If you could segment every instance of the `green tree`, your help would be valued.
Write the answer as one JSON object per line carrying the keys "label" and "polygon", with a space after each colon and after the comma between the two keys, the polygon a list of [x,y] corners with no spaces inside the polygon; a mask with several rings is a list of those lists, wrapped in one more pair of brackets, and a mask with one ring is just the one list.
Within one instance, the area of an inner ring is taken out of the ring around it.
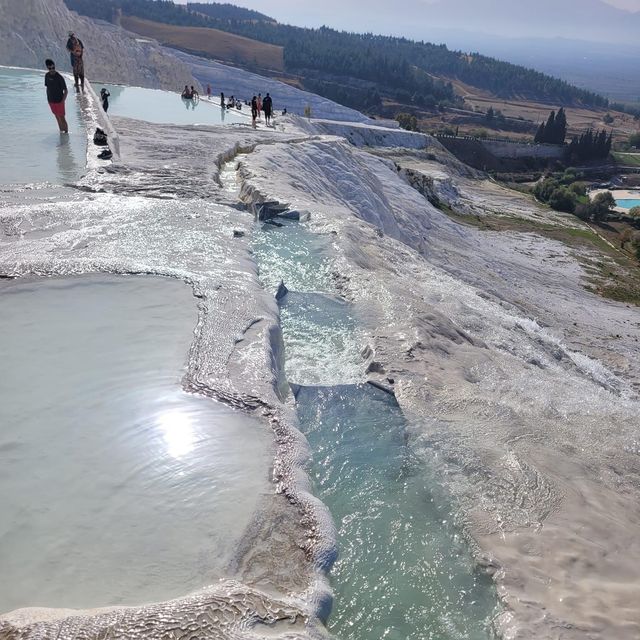
{"label": "green tree", "polygon": [[628,215],[632,217],[636,217],[640,218],[640,206],[637,206],[633,207],[629,210]]}
{"label": "green tree", "polygon": [[610,191],[605,191],[596,195],[589,206],[591,217],[594,221],[599,222],[606,220],[609,213],[616,205],[616,201]]}
{"label": "green tree", "polygon": [[567,121],[565,112],[564,108],[560,108],[557,115],[556,115],[553,132],[553,143],[562,145],[565,141],[567,128]]}
{"label": "green tree", "polygon": [[550,143],[554,143],[555,133],[555,111],[551,111],[545,125],[545,137],[544,142]]}
{"label": "green tree", "polygon": [[559,187],[552,192],[548,201],[549,206],[555,210],[571,213],[575,212],[576,202],[576,196],[572,191],[565,187]]}
{"label": "green tree", "polygon": [[398,122],[402,128],[411,131],[418,131],[417,119],[415,115],[413,115],[406,113],[398,113],[395,118]]}
{"label": "green tree", "polygon": [[629,145],[632,147],[640,147],[640,131],[634,133],[630,135],[629,140]]}
{"label": "green tree", "polygon": [[585,183],[581,182],[574,182],[568,187],[576,196],[581,197],[586,196],[586,187]]}

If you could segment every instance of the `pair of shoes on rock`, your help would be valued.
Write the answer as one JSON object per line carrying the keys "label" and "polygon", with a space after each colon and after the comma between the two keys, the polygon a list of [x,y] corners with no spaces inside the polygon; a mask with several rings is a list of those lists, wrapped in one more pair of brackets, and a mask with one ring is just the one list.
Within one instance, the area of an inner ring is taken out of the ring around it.
{"label": "pair of shoes on rock", "polygon": [[111,159],[113,154],[109,148],[106,148],[96,156],[100,159],[106,160],[110,160]]}

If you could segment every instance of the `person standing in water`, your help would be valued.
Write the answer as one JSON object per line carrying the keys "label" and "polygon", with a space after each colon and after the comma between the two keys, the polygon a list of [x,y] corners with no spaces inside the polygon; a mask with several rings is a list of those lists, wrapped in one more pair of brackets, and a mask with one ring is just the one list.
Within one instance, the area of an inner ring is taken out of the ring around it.
{"label": "person standing in water", "polygon": [[51,110],[55,117],[61,133],[68,133],[68,126],[65,115],[65,103],[68,93],[67,86],[63,76],[56,71],[54,60],[48,59],[45,62],[47,69],[44,80],[47,94],[47,100]]}

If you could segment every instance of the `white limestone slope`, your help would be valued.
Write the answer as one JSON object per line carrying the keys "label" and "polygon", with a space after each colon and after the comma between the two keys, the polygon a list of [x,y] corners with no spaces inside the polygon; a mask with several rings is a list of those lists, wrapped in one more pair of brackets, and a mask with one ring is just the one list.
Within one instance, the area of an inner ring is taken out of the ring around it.
{"label": "white limestone slope", "polygon": [[452,205],[463,203],[472,213],[499,212],[531,218],[545,213],[525,198],[496,191],[450,157],[430,138],[383,127],[278,117],[276,129],[178,127],[115,119],[122,158],[107,168],[89,172],[75,191],[3,193],[0,205],[0,274],[5,275],[82,273],[96,271],[163,274],[188,280],[202,299],[201,319],[190,355],[185,387],[255,411],[272,425],[280,454],[273,467],[276,487],[288,497],[274,496],[274,508],[238,560],[237,579],[183,600],[96,617],[71,617],[64,627],[13,620],[16,626],[0,627],[2,638],[154,637],[180,629],[204,638],[303,637],[320,633],[314,616],[327,593],[315,570],[331,562],[332,532],[326,514],[310,495],[304,471],[305,442],[285,427],[293,421],[282,376],[277,307],[259,285],[247,238],[253,224],[250,214],[236,210],[235,194],[225,192],[219,180],[221,163],[236,158],[244,201],[276,200],[311,212],[310,228],[330,239],[336,253],[332,274],[337,291],[354,303],[373,380],[392,387],[412,426],[408,445],[434,466],[461,506],[459,516],[474,543],[477,560],[495,579],[505,610],[497,622],[499,633],[509,639],[564,640],[636,640],[640,635],[640,511],[640,478],[637,386],[640,381],[640,328],[636,309],[599,298],[584,288],[584,271],[571,248],[532,234],[482,232],[456,223],[436,209],[409,182],[409,171],[432,181],[437,196]]}
{"label": "white limestone slope", "polygon": [[69,55],[65,48],[69,31],[74,31],[85,46],[85,72],[87,78],[99,81],[170,89],[175,90],[187,83],[195,83],[188,67],[156,43],[139,39],[133,34],[113,25],[99,24],[68,10],[62,0],[0,0],[0,65],[44,68],[44,60],[49,57],[55,60],[60,70],[70,70]]}
{"label": "white limestone slope", "polygon": [[[311,212],[311,228],[330,236],[339,255],[333,269],[337,288],[357,307],[362,324],[368,328],[374,380],[393,386],[400,405],[412,423],[411,445],[435,466],[460,505],[460,517],[475,544],[478,561],[494,576],[505,611],[496,622],[500,635],[512,639],[634,639],[640,636],[640,588],[635,577],[640,569],[640,474],[637,388],[640,381],[640,325],[636,309],[597,297],[584,288],[584,272],[569,246],[531,234],[481,232],[451,221],[404,181],[398,160],[380,159],[332,136],[295,144],[260,147],[240,162],[245,198],[276,200]],[[515,195],[494,205],[513,215],[535,213],[536,206]],[[476,181],[474,188],[485,195],[490,209],[492,193]],[[453,184],[460,180],[458,172],[441,165]],[[410,161],[430,175],[418,152]]]}

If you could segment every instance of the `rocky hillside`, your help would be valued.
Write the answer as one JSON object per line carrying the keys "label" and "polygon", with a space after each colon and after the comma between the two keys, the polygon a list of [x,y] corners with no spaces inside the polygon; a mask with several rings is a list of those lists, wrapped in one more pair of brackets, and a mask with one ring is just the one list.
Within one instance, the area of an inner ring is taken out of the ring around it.
{"label": "rocky hillside", "polygon": [[195,83],[188,67],[176,58],[164,51],[157,43],[144,41],[116,26],[96,23],[69,11],[61,0],[1,0],[0,5],[0,64],[43,68],[45,58],[50,57],[55,60],[61,70],[70,70],[69,58],[65,49],[68,31],[72,30],[81,38],[85,46],[85,68],[88,79],[167,89],[178,89],[188,83]]}

